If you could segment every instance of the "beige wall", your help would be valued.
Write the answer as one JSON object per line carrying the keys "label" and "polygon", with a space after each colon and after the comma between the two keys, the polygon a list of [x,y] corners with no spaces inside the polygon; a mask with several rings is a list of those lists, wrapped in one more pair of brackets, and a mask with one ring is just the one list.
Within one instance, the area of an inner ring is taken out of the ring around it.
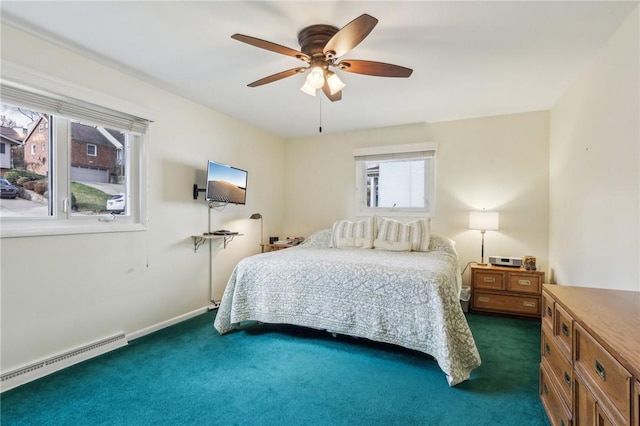
{"label": "beige wall", "polygon": [[559,100],[550,112],[550,261],[556,281],[561,284],[615,289],[640,290],[640,39],[639,12],[637,7],[571,88]]}
{"label": "beige wall", "polygon": [[437,123],[412,125],[288,140],[285,151],[286,204],[284,226],[285,234],[308,235],[318,229],[331,227],[333,222],[340,219],[355,219],[354,200],[355,165],[352,153],[354,148],[371,146],[423,142],[434,142],[438,144],[436,175],[436,213],[432,220],[432,231],[454,239],[463,265],[472,260],[480,260],[480,232],[468,230],[468,211],[485,208],[500,211],[500,231],[486,233],[485,255],[514,256],[536,255],[542,269],[546,270],[548,263],[548,112],[528,113]]}
{"label": "beige wall", "polygon": [[6,371],[121,331],[128,334],[207,305],[210,296],[207,246],[194,253],[190,236],[206,231],[208,210],[203,200],[192,201],[191,185],[204,185],[206,160],[212,159],[250,170],[247,206],[229,206],[225,210],[211,212],[212,228],[234,229],[244,233],[224,250],[214,244],[213,263],[213,295],[219,299],[231,270],[240,258],[258,252],[259,222],[246,219],[256,211],[265,216],[265,236],[308,235],[315,230],[330,227],[335,220],[354,217],[354,176],[353,147],[428,142],[438,143],[436,213],[432,221],[433,231],[454,239],[463,265],[480,257],[480,232],[467,230],[468,210],[485,208],[500,210],[500,231],[486,233],[486,254],[511,256],[536,255],[547,274],[551,265],[559,283],[616,288],[638,288],[640,273],[640,166],[638,118],[638,14],[637,9],[585,74],[551,111],[412,125],[282,141],[255,128],[3,25],[2,30],[2,59],[128,101],[154,112],[149,151],[149,230],[143,232],[3,239],[0,243],[2,353],[0,371]]}
{"label": "beige wall", "polygon": [[247,219],[254,211],[265,215],[265,233],[280,229],[283,205],[283,177],[284,141],[223,115],[3,25],[2,30],[2,59],[38,72],[128,101],[152,112],[154,121],[150,130],[148,157],[149,187],[149,231],[106,234],[1,239],[1,281],[2,373],[117,332],[131,333],[203,307],[209,304],[209,256],[206,244],[195,254],[190,236],[206,232],[208,208],[201,195],[198,201],[192,199],[192,184],[204,187],[207,160],[212,159],[249,170],[247,206],[231,206],[211,213],[212,227],[238,230],[246,235],[237,238],[224,250],[214,242],[213,263],[214,297],[219,299],[232,269],[239,259],[259,251],[260,222]]}

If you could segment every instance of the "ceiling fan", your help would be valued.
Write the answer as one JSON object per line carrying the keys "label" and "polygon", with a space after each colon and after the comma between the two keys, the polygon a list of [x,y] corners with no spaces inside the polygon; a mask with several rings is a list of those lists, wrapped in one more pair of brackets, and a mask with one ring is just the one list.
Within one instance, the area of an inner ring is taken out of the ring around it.
{"label": "ceiling fan", "polygon": [[409,77],[413,70],[405,67],[386,63],[362,60],[340,59],[346,54],[364,40],[379,21],[366,13],[350,22],[341,29],[328,25],[317,24],[306,27],[298,33],[298,41],[300,45],[300,51],[257,38],[241,34],[231,35],[233,39],[264,49],[277,53],[294,57],[307,63],[307,66],[295,68],[280,72],[248,84],[249,87],[255,87],[274,82],[296,74],[308,72],[305,83],[300,90],[314,97],[317,89],[321,89],[331,101],[339,101],[342,97],[342,90],[345,86],[336,73],[331,70],[332,67],[346,72],[384,77]]}

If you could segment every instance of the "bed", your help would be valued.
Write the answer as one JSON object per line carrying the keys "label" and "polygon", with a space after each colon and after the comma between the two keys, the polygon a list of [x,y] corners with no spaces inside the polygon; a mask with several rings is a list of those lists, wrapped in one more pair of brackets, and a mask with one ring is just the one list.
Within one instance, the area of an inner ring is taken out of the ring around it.
{"label": "bed", "polygon": [[[409,243],[415,250],[399,250],[389,231],[368,222],[358,231],[357,225],[347,221],[346,229],[336,230],[338,221],[331,229],[316,232],[299,246],[252,256],[241,260],[231,274],[215,319],[215,327],[222,335],[234,329],[243,321],[285,324],[308,327],[400,346],[422,352],[432,356],[446,375],[449,385],[453,386],[469,379],[471,371],[480,365],[480,357],[459,301],[461,278],[457,255],[453,242],[441,236],[428,234],[427,241]],[[395,231],[395,239],[415,240],[416,232],[408,236],[405,228],[404,233]],[[383,234],[386,240],[375,239]]]}

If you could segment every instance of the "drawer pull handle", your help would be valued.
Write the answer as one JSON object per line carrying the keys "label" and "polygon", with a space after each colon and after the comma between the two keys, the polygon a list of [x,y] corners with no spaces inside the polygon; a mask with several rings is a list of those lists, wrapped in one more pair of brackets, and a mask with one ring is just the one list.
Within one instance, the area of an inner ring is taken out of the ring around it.
{"label": "drawer pull handle", "polygon": [[524,308],[525,307],[535,308],[536,307],[536,303],[535,302],[525,301],[523,303]]}
{"label": "drawer pull handle", "polygon": [[553,312],[551,308],[552,307],[547,307],[547,314],[550,318],[551,317],[553,316]]}
{"label": "drawer pull handle", "polygon": [[547,383],[543,383],[543,388],[545,395],[548,395],[548,388],[546,384]]}
{"label": "drawer pull handle", "polygon": [[481,302],[489,302],[490,300],[490,298],[488,297],[480,297],[477,299]]}
{"label": "drawer pull handle", "polygon": [[526,286],[530,286],[532,281],[528,280],[520,279],[522,280],[518,280],[518,284],[521,285]]}
{"label": "drawer pull handle", "polygon": [[564,378],[566,383],[569,388],[571,388],[571,378],[567,372],[564,372]]}
{"label": "drawer pull handle", "polygon": [[606,381],[606,371],[602,365],[598,360],[595,360],[595,370],[599,377],[604,381]]}
{"label": "drawer pull handle", "polygon": [[569,337],[569,328],[567,324],[566,323],[562,323],[561,329],[562,327],[562,333],[567,337]]}
{"label": "drawer pull handle", "polygon": [[549,355],[551,354],[551,350],[549,344],[545,343],[545,352]]}
{"label": "drawer pull handle", "polygon": [[496,281],[494,277],[484,277],[483,280],[484,282],[489,283],[495,283],[495,281]]}

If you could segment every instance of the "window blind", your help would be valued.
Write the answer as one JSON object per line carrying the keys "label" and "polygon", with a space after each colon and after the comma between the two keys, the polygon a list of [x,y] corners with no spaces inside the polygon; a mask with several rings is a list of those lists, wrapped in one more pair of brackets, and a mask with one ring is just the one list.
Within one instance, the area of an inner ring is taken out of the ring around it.
{"label": "window blind", "polygon": [[361,162],[372,161],[392,161],[418,159],[422,159],[435,158],[437,149],[436,143],[419,143],[421,144],[401,145],[396,145],[362,148],[354,149],[353,153],[355,161]]}
{"label": "window blind", "polygon": [[98,125],[114,129],[140,134],[145,134],[151,121],[143,118],[73,98],[41,92],[31,91],[9,85],[5,83],[0,83],[0,97],[3,102],[33,109],[37,111],[62,116],[80,121],[84,123]]}

